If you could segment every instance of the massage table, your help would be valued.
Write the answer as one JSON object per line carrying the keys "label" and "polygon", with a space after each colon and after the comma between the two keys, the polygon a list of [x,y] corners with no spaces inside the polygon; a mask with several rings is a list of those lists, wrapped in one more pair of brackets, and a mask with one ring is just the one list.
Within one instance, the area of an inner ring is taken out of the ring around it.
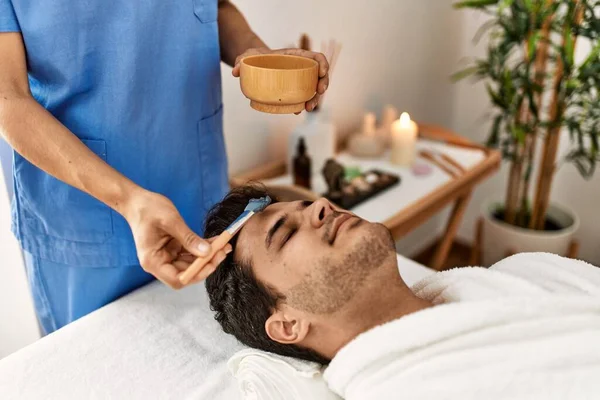
{"label": "massage table", "polygon": [[[0,399],[167,399],[240,399],[237,386],[227,367],[227,360],[244,346],[222,331],[209,309],[207,292],[201,283],[175,292],[156,281],[86,316],[0,361]],[[398,255],[399,269],[406,283],[410,285],[435,272],[404,257]]]}

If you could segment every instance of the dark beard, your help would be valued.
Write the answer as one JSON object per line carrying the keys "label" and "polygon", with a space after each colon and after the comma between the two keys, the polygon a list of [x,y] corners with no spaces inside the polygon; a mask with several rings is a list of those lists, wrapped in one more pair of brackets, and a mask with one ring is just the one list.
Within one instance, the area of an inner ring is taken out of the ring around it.
{"label": "dark beard", "polygon": [[335,254],[323,257],[313,269],[303,278],[301,282],[291,288],[285,296],[287,304],[294,308],[315,314],[330,314],[339,310],[352,299],[363,285],[367,277],[395,256],[395,244],[390,232],[382,224],[370,224],[365,228],[365,236],[339,261],[335,259]]}

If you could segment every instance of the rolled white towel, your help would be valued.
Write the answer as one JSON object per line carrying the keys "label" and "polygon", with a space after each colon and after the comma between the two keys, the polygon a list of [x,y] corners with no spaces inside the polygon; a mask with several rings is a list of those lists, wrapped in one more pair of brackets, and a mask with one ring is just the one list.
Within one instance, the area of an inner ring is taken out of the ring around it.
{"label": "rolled white towel", "polygon": [[308,399],[323,400],[341,400],[338,396],[329,390],[322,376],[323,367],[318,363],[300,360],[254,349],[244,349],[233,355],[228,362],[228,368],[237,380],[240,391],[244,400],[304,400]]}

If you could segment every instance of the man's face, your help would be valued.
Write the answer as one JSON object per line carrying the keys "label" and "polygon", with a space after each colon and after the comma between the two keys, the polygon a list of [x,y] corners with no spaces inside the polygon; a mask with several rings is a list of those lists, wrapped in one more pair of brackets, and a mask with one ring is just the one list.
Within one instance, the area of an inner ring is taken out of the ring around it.
{"label": "man's face", "polygon": [[289,306],[308,313],[321,315],[334,313],[339,310],[355,295],[368,275],[390,257],[395,257],[394,243],[388,230],[382,225],[367,222],[346,211],[340,210],[323,198],[315,202],[290,202],[273,204],[251,218],[240,233],[235,251],[235,259],[249,262],[257,279],[285,296],[285,303]]}

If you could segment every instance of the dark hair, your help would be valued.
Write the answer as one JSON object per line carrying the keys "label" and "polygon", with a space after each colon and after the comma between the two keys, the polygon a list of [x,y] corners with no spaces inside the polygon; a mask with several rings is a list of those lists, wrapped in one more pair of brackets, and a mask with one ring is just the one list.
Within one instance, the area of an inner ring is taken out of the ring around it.
{"label": "dark hair", "polygon": [[[265,323],[277,306],[280,301],[284,301],[285,297],[275,289],[259,281],[255,276],[249,260],[235,260],[233,250],[213,273],[207,278],[206,283],[211,309],[216,312],[215,317],[225,332],[233,335],[241,342],[247,346],[278,354],[326,364],[329,361],[312,350],[295,345],[282,344],[271,339],[265,331]],[[263,197],[270,194],[262,185],[253,184],[234,189],[219,203],[212,208],[207,217],[205,225],[205,237],[217,236],[227,228],[243,211],[250,199]],[[230,242],[234,250],[237,243],[237,235]],[[271,196],[273,203],[277,200]]]}

